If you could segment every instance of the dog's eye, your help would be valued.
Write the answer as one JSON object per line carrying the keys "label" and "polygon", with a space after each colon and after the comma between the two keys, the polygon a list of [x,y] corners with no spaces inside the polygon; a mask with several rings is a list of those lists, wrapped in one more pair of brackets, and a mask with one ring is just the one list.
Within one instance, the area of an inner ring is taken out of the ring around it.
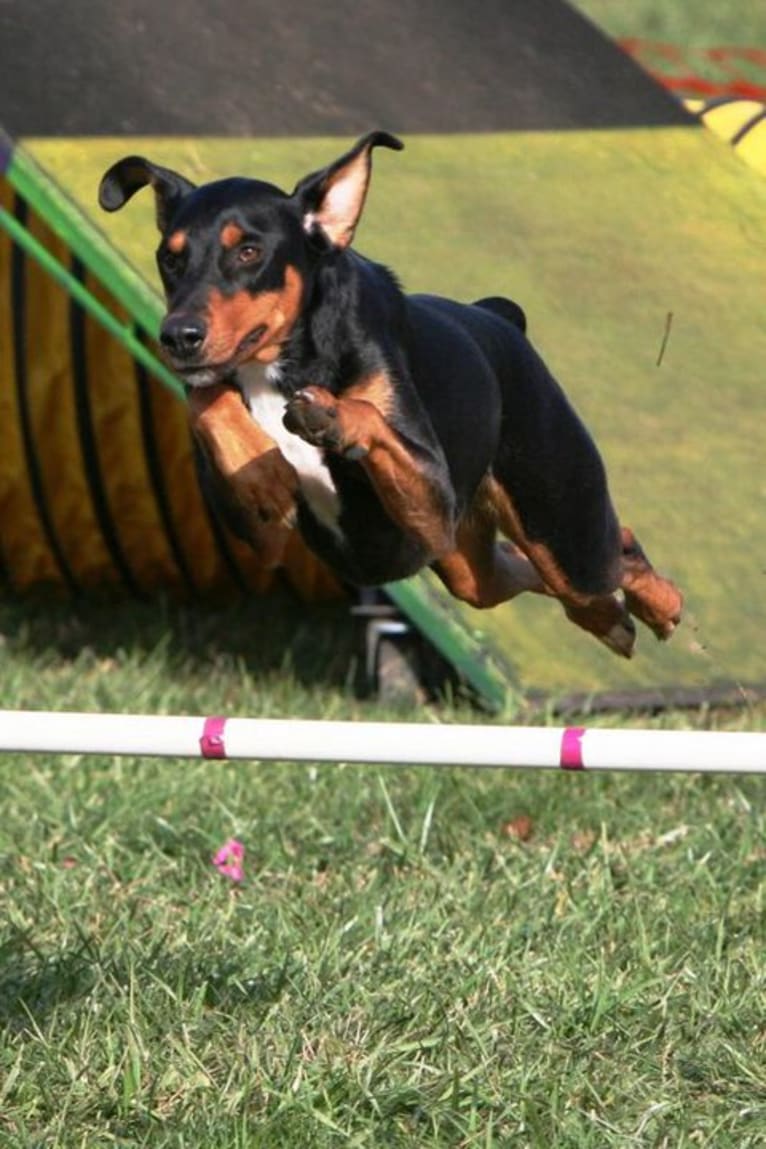
{"label": "dog's eye", "polygon": [[161,250],[159,257],[159,261],[162,270],[171,275],[178,272],[181,268],[184,257],[182,253],[176,252],[168,248]]}
{"label": "dog's eye", "polygon": [[236,255],[238,263],[245,265],[253,264],[259,261],[262,255],[262,249],[254,243],[243,243],[238,247]]}

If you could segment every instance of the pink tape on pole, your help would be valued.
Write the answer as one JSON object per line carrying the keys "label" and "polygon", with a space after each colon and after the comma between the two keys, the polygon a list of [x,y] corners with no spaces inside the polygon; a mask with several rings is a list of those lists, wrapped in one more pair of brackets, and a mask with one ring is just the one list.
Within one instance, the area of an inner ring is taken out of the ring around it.
{"label": "pink tape on pole", "polygon": [[566,728],[563,732],[560,751],[560,767],[569,770],[580,770],[585,768],[582,750],[582,738],[585,733],[585,728]]}
{"label": "pink tape on pole", "polygon": [[219,716],[213,716],[205,718],[200,741],[200,749],[203,757],[209,759],[221,759],[226,757],[224,731],[227,718]]}

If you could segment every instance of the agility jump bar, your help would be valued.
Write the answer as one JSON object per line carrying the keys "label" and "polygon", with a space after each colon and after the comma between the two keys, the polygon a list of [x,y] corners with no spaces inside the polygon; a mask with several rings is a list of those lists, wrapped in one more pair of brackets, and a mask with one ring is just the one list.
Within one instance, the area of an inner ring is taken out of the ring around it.
{"label": "agility jump bar", "polygon": [[766,773],[766,733],[484,725],[233,718],[0,710],[0,751],[75,755],[140,756],[289,762],[447,766],[482,768],[532,768],[578,770]]}

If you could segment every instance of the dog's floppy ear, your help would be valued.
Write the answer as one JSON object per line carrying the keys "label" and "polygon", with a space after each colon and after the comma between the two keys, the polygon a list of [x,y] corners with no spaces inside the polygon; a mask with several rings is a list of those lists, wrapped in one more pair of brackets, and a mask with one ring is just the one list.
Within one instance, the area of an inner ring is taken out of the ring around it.
{"label": "dog's floppy ear", "polygon": [[111,212],[119,210],[141,188],[151,184],[155,194],[157,226],[162,232],[183,198],[194,190],[195,185],[177,173],[152,163],[141,156],[127,156],[109,168],[102,178],[99,188],[99,203],[102,209]]}
{"label": "dog's floppy ear", "polygon": [[309,175],[299,182],[292,195],[298,203],[303,215],[304,227],[309,233],[318,225],[336,248],[346,248],[351,242],[364,205],[371,174],[371,154],[374,147],[383,146],[400,151],[404,146],[400,140],[385,131],[374,131],[360,139],[354,147],[327,168]]}

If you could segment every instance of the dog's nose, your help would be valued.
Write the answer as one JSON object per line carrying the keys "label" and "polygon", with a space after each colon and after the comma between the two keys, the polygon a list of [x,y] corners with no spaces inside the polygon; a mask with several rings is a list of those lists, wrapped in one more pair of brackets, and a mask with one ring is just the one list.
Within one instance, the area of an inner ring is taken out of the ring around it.
{"label": "dog's nose", "polygon": [[174,357],[180,359],[187,359],[197,354],[203,345],[207,332],[205,324],[198,318],[185,314],[178,314],[170,313],[165,319],[162,324],[159,337],[161,345]]}

